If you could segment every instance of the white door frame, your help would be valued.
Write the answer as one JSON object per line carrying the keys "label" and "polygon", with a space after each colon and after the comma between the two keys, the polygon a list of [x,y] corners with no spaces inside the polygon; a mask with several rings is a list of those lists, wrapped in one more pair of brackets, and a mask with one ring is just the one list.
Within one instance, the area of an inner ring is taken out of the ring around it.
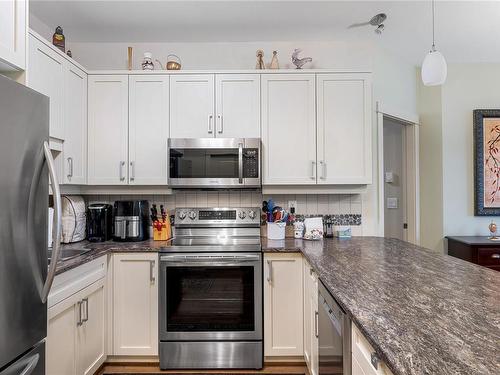
{"label": "white door frame", "polygon": [[408,228],[406,232],[406,237],[408,241],[419,245],[420,240],[420,214],[419,183],[419,116],[415,114],[402,113],[396,110],[388,108],[383,108],[378,101],[376,104],[377,122],[378,156],[378,174],[379,232],[382,237],[384,234],[384,207],[385,203],[384,194],[384,155],[383,132],[384,118],[385,116],[408,125],[405,132],[406,142],[406,176],[407,181],[406,186],[406,208]]}

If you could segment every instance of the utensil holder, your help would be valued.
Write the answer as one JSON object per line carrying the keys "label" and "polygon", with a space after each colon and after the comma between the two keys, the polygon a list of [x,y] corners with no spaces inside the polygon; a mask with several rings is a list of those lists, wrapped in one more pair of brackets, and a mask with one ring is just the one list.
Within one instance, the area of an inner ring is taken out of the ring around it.
{"label": "utensil holder", "polygon": [[282,222],[268,222],[267,225],[267,238],[270,239],[277,240],[281,240],[285,239],[285,231],[286,223]]}

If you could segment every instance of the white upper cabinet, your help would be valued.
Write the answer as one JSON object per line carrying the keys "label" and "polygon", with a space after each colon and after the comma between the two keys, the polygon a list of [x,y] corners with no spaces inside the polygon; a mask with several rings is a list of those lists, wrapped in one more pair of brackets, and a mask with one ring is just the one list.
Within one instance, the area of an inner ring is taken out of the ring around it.
{"label": "white upper cabinet", "polygon": [[65,59],[56,52],[30,34],[29,43],[29,50],[28,85],[35,90],[49,97],[50,101],[49,108],[50,117],[49,124],[49,133],[50,137],[63,140],[65,135],[64,124],[64,61]]}
{"label": "white upper cabinet", "polygon": [[127,184],[128,178],[127,156],[128,144],[128,75],[89,75],[88,81],[88,185],[118,185]]}
{"label": "white upper cabinet", "polygon": [[170,78],[170,138],[207,138],[214,137],[215,131],[215,111],[214,104],[215,100],[214,79],[214,74],[205,74],[201,75],[172,75]]}
{"label": "white upper cabinet", "polygon": [[24,70],[26,67],[26,48],[27,0],[0,0],[0,70],[6,70],[15,69]]}
{"label": "white upper cabinet", "polygon": [[63,150],[64,161],[63,168],[63,183],[70,184],[86,184],[87,180],[87,74],[80,69],[67,62],[64,67],[64,93],[65,103],[64,107],[65,131]]}
{"label": "white upper cabinet", "polygon": [[317,74],[317,124],[318,156],[318,184],[370,184],[372,180],[371,113],[372,98],[371,79],[370,74],[357,73],[349,74],[340,73],[336,74]]}
{"label": "white upper cabinet", "polygon": [[260,74],[220,74],[216,76],[216,103],[215,136],[223,138],[260,138]]}
{"label": "white upper cabinet", "polygon": [[169,76],[161,76],[131,75],[129,81],[129,183],[140,185],[167,185],[167,142],[169,134]]}
{"label": "white upper cabinet", "polygon": [[263,184],[271,185],[290,184],[316,184],[316,135],[315,112],[315,74],[265,74],[261,76],[262,92],[261,96],[262,120],[263,175]]}

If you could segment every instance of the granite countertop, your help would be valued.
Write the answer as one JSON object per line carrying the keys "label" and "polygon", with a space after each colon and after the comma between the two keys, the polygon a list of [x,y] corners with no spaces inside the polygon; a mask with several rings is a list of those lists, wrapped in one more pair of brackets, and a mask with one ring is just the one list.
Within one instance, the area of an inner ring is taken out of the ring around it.
{"label": "granite countertop", "polygon": [[58,262],[56,270],[56,275],[64,272],[104,255],[108,253],[131,252],[157,252],[171,244],[171,240],[163,241],[157,241],[149,240],[137,242],[117,242],[113,241],[99,242],[90,242],[86,240],[69,244],[63,244],[61,249],[66,250],[66,249],[87,250],[87,251],[80,255]]}
{"label": "granite countertop", "polygon": [[288,239],[281,241],[262,240],[263,251],[301,251],[318,273],[319,278],[364,334],[395,375],[412,374],[500,374],[500,273],[489,269],[398,240],[375,237],[358,237],[347,240],[331,239],[316,242]]}

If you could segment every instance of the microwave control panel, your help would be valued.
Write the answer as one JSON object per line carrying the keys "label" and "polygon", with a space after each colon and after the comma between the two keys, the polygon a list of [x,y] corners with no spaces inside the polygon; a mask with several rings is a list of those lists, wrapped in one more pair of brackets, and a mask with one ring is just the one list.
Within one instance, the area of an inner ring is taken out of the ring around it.
{"label": "microwave control panel", "polygon": [[259,178],[259,160],[258,149],[254,148],[246,148],[243,152],[243,178]]}

